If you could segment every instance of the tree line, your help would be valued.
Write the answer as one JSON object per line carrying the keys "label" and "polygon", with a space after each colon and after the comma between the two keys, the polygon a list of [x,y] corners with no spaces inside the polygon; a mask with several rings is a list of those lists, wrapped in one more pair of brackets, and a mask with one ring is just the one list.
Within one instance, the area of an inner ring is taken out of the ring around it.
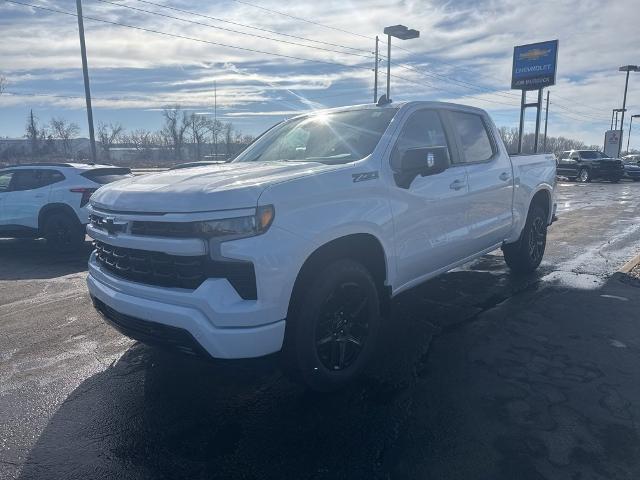
{"label": "tree line", "polygon": [[[161,128],[156,131],[142,128],[129,131],[119,122],[99,122],[96,129],[96,144],[99,160],[116,164],[138,165],[169,164],[185,161],[198,161],[204,158],[227,159],[234,157],[253,141],[253,136],[244,134],[231,123],[212,119],[207,116],[184,111],[179,105],[164,108],[162,112],[163,123]],[[23,160],[27,161],[56,160],[86,160],[90,157],[86,141],[80,145],[77,139],[80,130],[77,124],[55,116],[44,124],[31,110],[27,117],[24,136],[27,144],[11,145],[0,153],[0,160],[19,162]]]}
{"label": "tree line", "polygon": [[[593,145],[588,145],[581,141],[559,136],[558,137],[548,136],[546,142],[546,153],[552,153],[557,156],[566,150],[579,149],[588,149],[601,150],[603,146]],[[519,129],[515,127],[500,127],[499,132],[508,152],[512,154],[516,153],[518,149],[518,137]],[[535,137],[534,133],[523,134],[522,149],[522,153],[533,153],[534,149]],[[539,134],[538,151],[543,153],[543,148],[544,134]]]}

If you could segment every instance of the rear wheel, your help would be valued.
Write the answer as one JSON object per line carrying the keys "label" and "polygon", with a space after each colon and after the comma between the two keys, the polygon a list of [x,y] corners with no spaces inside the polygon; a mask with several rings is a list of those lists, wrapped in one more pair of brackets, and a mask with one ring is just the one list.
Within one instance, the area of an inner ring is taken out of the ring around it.
{"label": "rear wheel", "polygon": [[287,373],[317,391],[333,391],[351,382],[361,374],[372,355],[378,335],[381,322],[379,296],[374,280],[367,269],[355,261],[344,259],[330,264],[303,286],[294,301],[292,317],[287,319],[287,330],[283,352],[284,367]]}
{"label": "rear wheel", "polygon": [[578,181],[583,183],[587,183],[591,181],[591,175],[589,169],[585,168],[581,168],[579,172],[578,173],[577,179]]}
{"label": "rear wheel", "polygon": [[539,205],[533,205],[530,209],[525,226],[521,234],[520,238],[516,243],[504,245],[502,249],[507,264],[514,273],[529,273],[535,270],[540,264],[542,260],[546,246],[547,224],[547,211]]}
{"label": "rear wheel", "polygon": [[49,247],[54,251],[62,253],[72,252],[81,246],[84,241],[85,235],[84,229],[80,223],[69,215],[64,213],[53,213],[45,219],[43,227],[43,233]]}

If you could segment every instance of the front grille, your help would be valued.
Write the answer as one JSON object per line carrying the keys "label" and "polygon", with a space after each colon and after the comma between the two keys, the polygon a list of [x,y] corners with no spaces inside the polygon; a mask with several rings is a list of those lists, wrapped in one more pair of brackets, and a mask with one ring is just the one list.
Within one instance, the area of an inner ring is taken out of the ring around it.
{"label": "front grille", "polygon": [[122,333],[127,336],[134,339],[145,343],[163,346],[188,354],[202,356],[208,356],[208,354],[189,332],[183,329],[154,322],[147,321],[118,312],[98,299],[94,297],[92,299],[95,307],[104,317],[111,324]]}
{"label": "front grille", "polygon": [[257,292],[255,270],[252,262],[236,261],[215,261],[206,256],[179,256],[156,252],[112,246],[96,240],[94,244],[98,263],[107,270],[117,276],[135,282],[151,285],[189,289],[196,289],[208,278],[226,278],[242,298],[246,300],[257,300]]}

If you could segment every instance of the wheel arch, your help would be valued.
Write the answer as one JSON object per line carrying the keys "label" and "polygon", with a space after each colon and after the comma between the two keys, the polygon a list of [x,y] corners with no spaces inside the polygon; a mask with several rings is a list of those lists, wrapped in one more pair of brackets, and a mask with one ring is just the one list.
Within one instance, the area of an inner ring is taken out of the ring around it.
{"label": "wheel arch", "polygon": [[352,233],[330,240],[318,247],[308,255],[298,273],[293,287],[289,309],[290,314],[303,287],[313,278],[314,272],[332,261],[348,258],[359,262],[370,272],[376,284],[381,300],[381,308],[386,314],[390,297],[390,289],[386,284],[389,277],[389,263],[382,242],[374,235],[370,233]]}
{"label": "wheel arch", "polygon": [[70,216],[77,221],[80,226],[80,222],[81,223],[76,213],[73,208],[66,204],[62,203],[52,203],[46,205],[40,209],[38,216],[38,228],[41,232],[45,224],[44,223],[48,216],[55,213],[62,213]]}

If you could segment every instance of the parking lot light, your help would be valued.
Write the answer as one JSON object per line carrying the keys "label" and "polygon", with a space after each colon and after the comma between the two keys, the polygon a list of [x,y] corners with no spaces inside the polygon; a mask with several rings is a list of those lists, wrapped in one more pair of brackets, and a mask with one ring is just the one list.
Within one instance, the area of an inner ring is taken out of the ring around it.
{"label": "parking lot light", "polygon": [[387,58],[387,83],[386,96],[387,102],[390,101],[390,76],[391,54],[391,36],[403,40],[407,40],[417,38],[420,36],[420,32],[414,29],[410,29],[403,25],[392,25],[384,28],[383,33],[387,35],[388,39]]}

